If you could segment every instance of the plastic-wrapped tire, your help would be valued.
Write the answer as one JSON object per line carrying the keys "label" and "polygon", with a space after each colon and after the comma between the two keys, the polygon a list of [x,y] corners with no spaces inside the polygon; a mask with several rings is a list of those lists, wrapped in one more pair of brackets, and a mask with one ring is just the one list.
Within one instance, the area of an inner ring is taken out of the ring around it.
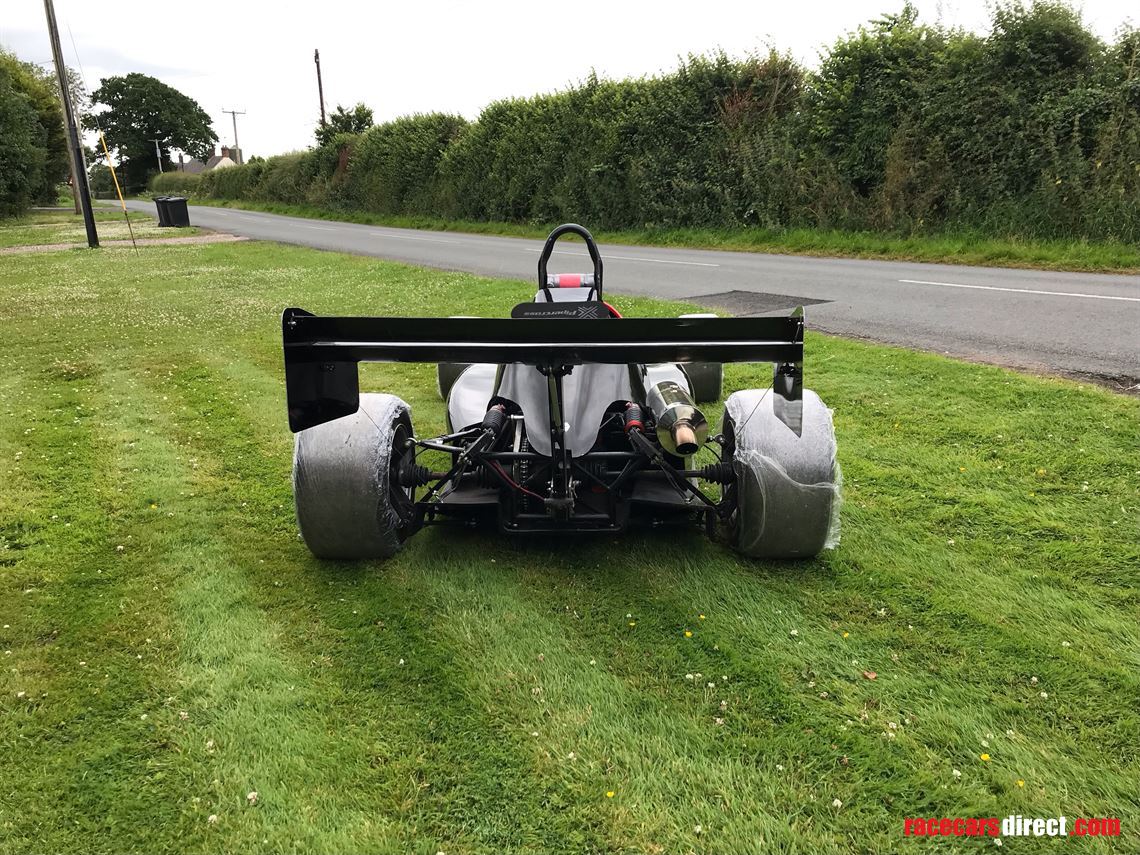
{"label": "plastic-wrapped tire", "polygon": [[[441,400],[446,402],[451,389],[458,377],[470,365],[462,363],[439,363],[437,367],[437,387]],[[449,318],[473,318],[477,316],[449,316]]]}
{"label": "plastic-wrapped tire", "polygon": [[[723,364],[713,362],[695,362],[693,363],[684,363],[682,367],[688,377],[695,402],[700,403],[718,402],[723,394]],[[678,316],[682,318],[714,318],[719,316],[713,313],[691,313]]]}
{"label": "plastic-wrapped tire", "polygon": [[440,397],[442,400],[446,401],[452,387],[461,374],[470,366],[470,364],[458,363],[439,363],[437,367],[437,384]]}
{"label": "plastic-wrapped tire", "polygon": [[841,472],[837,459],[832,413],[812,390],[803,390],[803,428],[799,437],[774,415],[772,390],[746,390],[732,394],[726,402],[722,432],[725,437],[725,458],[731,459],[736,478],[730,488],[738,504],[729,529],[731,544],[743,554],[758,558],[808,558],[838,544]]}
{"label": "plastic-wrapped tire", "polygon": [[413,435],[409,406],[393,394],[360,394],[360,409],[354,414],[296,433],[293,469],[293,483],[297,520],[304,540],[315,557],[330,559],[374,559],[390,557],[399,550],[414,509],[409,491],[398,485],[398,471],[405,441]]}
{"label": "plastic-wrapped tire", "polygon": [[723,367],[722,363],[706,362],[684,363],[682,367],[689,379],[695,402],[700,403],[718,402],[721,398],[723,393]]}

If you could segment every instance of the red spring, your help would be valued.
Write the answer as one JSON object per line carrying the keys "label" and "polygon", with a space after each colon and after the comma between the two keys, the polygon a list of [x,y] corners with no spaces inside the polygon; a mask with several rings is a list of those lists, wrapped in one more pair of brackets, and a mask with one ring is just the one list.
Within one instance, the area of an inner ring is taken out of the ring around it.
{"label": "red spring", "polygon": [[626,407],[625,416],[625,432],[627,433],[634,429],[643,430],[642,409],[639,405],[633,402],[629,402]]}

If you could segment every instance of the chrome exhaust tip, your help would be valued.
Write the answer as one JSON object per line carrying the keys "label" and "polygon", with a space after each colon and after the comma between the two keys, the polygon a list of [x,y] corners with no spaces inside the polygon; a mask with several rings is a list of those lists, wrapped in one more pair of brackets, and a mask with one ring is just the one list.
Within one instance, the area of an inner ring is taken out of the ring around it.
{"label": "chrome exhaust tip", "polygon": [[658,440],[663,448],[670,453],[682,457],[688,457],[696,453],[706,443],[709,429],[706,418],[693,401],[688,391],[673,380],[664,380],[651,387],[647,394],[647,403],[654,415]]}

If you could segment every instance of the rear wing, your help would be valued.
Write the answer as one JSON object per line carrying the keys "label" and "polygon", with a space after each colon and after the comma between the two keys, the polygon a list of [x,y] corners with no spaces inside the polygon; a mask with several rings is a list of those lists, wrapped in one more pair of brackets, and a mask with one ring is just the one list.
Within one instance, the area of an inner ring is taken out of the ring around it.
{"label": "rear wing", "polygon": [[282,320],[289,426],[295,432],[357,412],[359,405],[358,362],[398,362],[519,363],[550,367],[588,363],[731,362],[776,362],[773,390],[776,415],[798,434],[800,430],[804,320],[802,307],[785,317],[726,318],[624,318],[619,320],[464,318],[322,317],[297,308],[286,308]]}

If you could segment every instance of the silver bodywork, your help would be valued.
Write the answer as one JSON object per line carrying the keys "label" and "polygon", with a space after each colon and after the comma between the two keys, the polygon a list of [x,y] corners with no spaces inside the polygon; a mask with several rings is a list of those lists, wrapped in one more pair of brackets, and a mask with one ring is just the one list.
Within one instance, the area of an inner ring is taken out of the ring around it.
{"label": "silver bodywork", "polygon": [[[645,401],[645,388],[670,380],[685,389],[690,389],[688,378],[681,367],[670,362],[651,366],[590,364],[575,366],[572,372],[563,378],[563,415],[567,450],[574,456],[581,456],[594,446],[605,410],[614,402]],[[519,364],[498,365],[480,362],[467,368],[455,382],[448,397],[448,422],[451,430],[459,430],[481,422],[492,397],[498,396],[516,403],[523,413],[528,442],[534,451],[547,456],[551,454],[547,377],[533,367]]]}
{"label": "silver bodywork", "polygon": [[[668,363],[647,366],[638,364],[624,365],[590,363],[576,366],[563,379],[563,418],[567,451],[576,458],[593,448],[605,411],[615,402],[646,402],[646,389],[664,381],[672,381],[691,393],[689,380],[679,365]],[[518,405],[523,414],[528,442],[535,452],[547,456],[552,454],[549,415],[550,397],[547,377],[536,368],[528,365],[479,363],[470,366],[457,379],[448,396],[447,411],[449,428],[459,430],[481,422],[492,397],[502,397]],[[554,302],[573,302],[581,300],[581,288],[550,290]],[[535,302],[547,302],[546,293],[538,290]]]}

